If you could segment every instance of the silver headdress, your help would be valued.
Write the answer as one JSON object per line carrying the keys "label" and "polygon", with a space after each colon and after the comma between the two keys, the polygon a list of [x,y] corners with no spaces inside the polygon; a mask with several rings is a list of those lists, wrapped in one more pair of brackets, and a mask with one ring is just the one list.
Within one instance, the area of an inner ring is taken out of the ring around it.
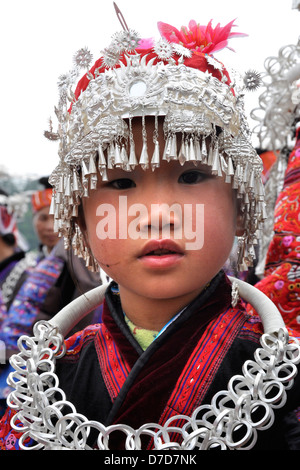
{"label": "silver headdress", "polygon": [[[49,180],[54,189],[51,210],[55,218],[55,229],[65,238],[66,248],[72,246],[77,255],[85,257],[88,268],[96,270],[98,266],[85,243],[75,219],[82,197],[88,197],[90,191],[96,188],[99,176],[105,181],[107,168],[121,167],[128,172],[138,164],[144,169],[159,167],[161,160],[177,160],[182,164],[186,161],[201,162],[211,166],[213,174],[226,176],[226,180],[237,192],[245,218],[245,234],[240,238],[239,269],[247,269],[255,257],[254,250],[261,224],[264,218],[264,193],[261,177],[262,164],[250,141],[250,134],[244,113],[243,102],[245,82],[235,74],[232,82],[223,64],[213,57],[212,52],[219,49],[218,43],[240,34],[230,32],[233,22],[222,29],[219,24],[214,30],[210,23],[205,28],[191,21],[188,30],[184,27],[180,31],[164,23],[158,23],[162,37],[157,41],[141,39],[136,32],[127,29],[113,36],[111,44],[103,50],[103,55],[78,83],[76,90],[72,92],[72,83],[77,80],[80,67],[89,64],[92,54],[86,49],[81,49],[75,56],[75,69],[60,78],[60,100],[56,112],[59,121],[60,161]],[[144,143],[141,155],[136,155],[131,126],[132,118],[139,116],[144,124],[145,116],[164,116],[165,149],[159,149],[157,140],[153,156],[148,154],[145,126],[143,131]],[[183,143],[177,148],[176,137],[179,133]],[[202,39],[191,44],[192,33]]]}

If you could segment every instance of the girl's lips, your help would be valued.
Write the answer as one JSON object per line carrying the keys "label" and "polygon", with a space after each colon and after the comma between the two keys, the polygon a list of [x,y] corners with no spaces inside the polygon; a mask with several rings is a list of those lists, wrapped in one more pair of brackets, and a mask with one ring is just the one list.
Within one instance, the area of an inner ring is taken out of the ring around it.
{"label": "girl's lips", "polygon": [[179,254],[183,255],[183,251],[177,243],[170,239],[158,239],[156,240],[151,240],[147,243],[146,244],[143,249],[140,256],[146,256],[153,253],[154,252],[170,252]]}
{"label": "girl's lips", "polygon": [[138,258],[148,267],[157,268],[165,268],[170,267],[177,263],[183,256],[183,252],[179,245],[172,240],[166,239],[159,240],[152,240],[147,243],[143,249],[141,254]]}

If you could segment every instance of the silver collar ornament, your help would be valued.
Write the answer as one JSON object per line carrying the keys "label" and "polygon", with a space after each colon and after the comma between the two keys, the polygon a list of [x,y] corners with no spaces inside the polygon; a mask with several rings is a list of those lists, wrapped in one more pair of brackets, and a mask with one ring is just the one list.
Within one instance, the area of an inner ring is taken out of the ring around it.
{"label": "silver collar ornament", "polygon": [[[141,450],[141,436],[153,437],[153,445],[156,450],[250,450],[255,446],[260,432],[266,431],[273,425],[275,418],[274,410],[284,406],[287,399],[287,392],[293,385],[300,359],[300,348],[298,340],[289,336],[277,308],[264,294],[254,287],[240,280],[231,278],[241,297],[247,302],[251,301],[253,307],[259,313],[264,329],[264,333],[261,338],[261,346],[255,351],[254,358],[245,361],[240,375],[235,375],[230,379],[227,389],[219,392],[213,397],[211,402],[197,407],[191,416],[184,415],[174,416],[163,425],[155,423],[146,423],[136,430],[125,424],[106,426],[99,422],[90,420],[78,412],[73,404],[67,400],[64,392],[59,386],[59,379],[55,372],[56,361],[65,354],[64,336],[72,326],[103,300],[107,285],[102,285],[75,300],[48,322],[39,322],[34,325],[34,337],[22,336],[18,341],[19,353],[11,357],[11,364],[15,370],[8,376],[8,383],[13,389],[7,400],[8,404],[16,413],[11,420],[11,427],[20,433],[19,446],[25,450],[92,450],[87,443],[91,430],[97,431],[96,447],[100,450],[110,450],[110,436],[116,431],[124,432],[125,450]],[[24,443],[29,438],[36,442],[28,447]],[[178,427],[178,419],[183,425]],[[239,438],[235,437],[239,429]]]}
{"label": "silver collar ornament", "polygon": [[[144,49],[139,36],[135,31],[126,30],[114,35],[111,43],[103,52],[103,56],[83,78],[88,83],[81,92],[73,91],[72,86],[77,81],[82,66],[90,67],[91,53],[83,48],[75,55],[75,68],[70,73],[60,77],[60,98],[56,113],[59,122],[57,134],[51,133],[60,140],[59,156],[60,160],[49,180],[54,187],[51,211],[55,218],[55,228],[64,239],[66,248],[72,247],[77,254],[85,259],[88,267],[93,270],[98,270],[99,266],[84,241],[80,230],[75,220],[82,197],[88,197],[91,191],[95,189],[99,178],[106,180],[107,168],[122,168],[127,172],[139,165],[145,170],[158,168],[162,160],[176,160],[181,164],[187,161],[200,162],[210,166],[213,174],[226,177],[226,181],[236,190],[245,219],[245,233],[239,240],[240,247],[238,264],[242,271],[252,264],[255,256],[254,248],[260,233],[261,224],[265,218],[264,191],[261,179],[262,163],[251,144],[249,128],[245,118],[243,101],[245,86],[244,80],[233,71],[230,84],[223,64],[210,55],[206,54],[207,67],[220,73],[221,79],[215,78],[214,74],[185,65],[185,61],[193,58],[193,52],[181,44],[170,42],[163,38],[153,41],[150,48]],[[146,116],[164,116],[164,148],[159,148],[157,134],[148,137],[144,124]],[[142,119],[144,145],[141,155],[136,155],[131,123],[134,116]],[[150,137],[155,143],[154,155],[148,155],[147,141]],[[181,146],[177,147],[175,137],[181,135]]]}

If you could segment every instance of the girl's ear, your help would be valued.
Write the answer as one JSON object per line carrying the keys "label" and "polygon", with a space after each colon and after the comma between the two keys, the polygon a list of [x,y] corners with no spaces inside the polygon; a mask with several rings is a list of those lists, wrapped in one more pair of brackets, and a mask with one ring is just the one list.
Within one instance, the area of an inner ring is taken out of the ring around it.
{"label": "girl's ear", "polygon": [[82,232],[85,232],[86,230],[86,225],[84,213],[83,208],[82,202],[78,207],[78,215],[74,220],[80,228]]}
{"label": "girl's ear", "polygon": [[240,212],[237,216],[236,231],[236,236],[242,236],[244,234],[245,230],[245,224],[244,215],[241,213]]}
{"label": "girl's ear", "polygon": [[78,215],[75,219],[74,217],[74,222],[78,225],[85,240],[86,243],[87,241],[87,230],[85,218],[83,208],[82,202],[78,207]]}
{"label": "girl's ear", "polygon": [[236,228],[236,236],[243,236],[243,235],[245,231],[245,215],[242,211],[240,206],[240,202],[238,201],[237,211]]}

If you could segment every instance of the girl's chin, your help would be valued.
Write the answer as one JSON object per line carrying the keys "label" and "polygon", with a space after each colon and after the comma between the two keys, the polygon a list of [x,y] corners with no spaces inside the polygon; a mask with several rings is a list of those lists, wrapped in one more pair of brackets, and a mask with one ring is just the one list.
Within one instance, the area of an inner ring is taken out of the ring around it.
{"label": "girl's chin", "polygon": [[139,260],[145,268],[151,269],[153,270],[162,269],[166,269],[174,267],[179,264],[182,260],[183,259],[183,255],[181,254],[176,253],[172,254],[169,254],[157,256],[152,255],[148,255],[140,257]]}
{"label": "girl's chin", "polygon": [[126,285],[126,286],[119,285],[120,289],[121,301],[130,291],[131,300],[144,298],[144,302],[154,302],[156,301],[168,303],[178,303],[180,308],[186,305],[196,297],[203,290],[203,286],[196,285],[191,291],[191,286],[185,286],[179,281],[168,281],[159,276],[155,281],[153,279],[148,281],[142,285],[135,284],[134,287]]}

